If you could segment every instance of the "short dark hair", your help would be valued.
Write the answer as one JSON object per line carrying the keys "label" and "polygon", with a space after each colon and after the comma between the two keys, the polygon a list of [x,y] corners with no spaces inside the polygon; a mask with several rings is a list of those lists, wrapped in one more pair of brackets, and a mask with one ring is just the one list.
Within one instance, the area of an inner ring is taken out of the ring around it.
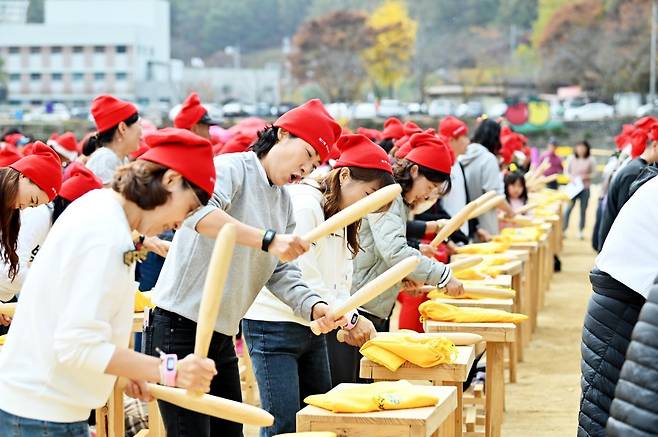
{"label": "short dark hair", "polygon": [[404,195],[413,188],[413,179],[411,174],[411,170],[414,165],[418,167],[419,174],[423,176],[433,183],[445,183],[444,191],[441,194],[442,196],[447,194],[451,189],[451,181],[450,174],[434,170],[406,159],[398,159],[393,165],[393,171],[395,180],[402,188],[402,195]]}
{"label": "short dark hair", "polygon": [[381,148],[386,151],[387,154],[389,154],[394,145],[395,140],[391,138],[387,138],[380,141],[378,143]]}
{"label": "short dark hair", "polygon": [[[584,139],[583,140],[576,143],[576,146],[581,145],[585,146],[586,148],[586,150],[584,158],[589,158],[590,156],[590,151],[591,147],[588,141]],[[574,147],[574,155],[577,159],[578,157],[576,150],[576,147]]]}
{"label": "short dark hair", "polygon": [[[279,140],[278,135],[279,127],[269,125],[262,130],[258,132],[258,139],[250,146],[250,150],[256,153],[257,157],[261,158],[267,155],[273,146],[277,144]],[[290,133],[289,132],[290,138],[298,138],[291,133]]]}
{"label": "short dark hair", "polygon": [[[87,140],[83,145],[82,152],[84,156],[89,156],[97,149],[112,141],[120,123],[116,123],[118,124],[102,132],[98,132],[87,139]],[[122,121],[128,126],[135,124],[139,119],[139,113],[136,112],[125,120]]]}
{"label": "short dark hair", "polygon": [[[152,162],[138,159],[117,169],[112,182],[112,186],[113,190],[119,193],[128,200],[135,203],[140,208],[144,210],[152,210],[166,203],[171,194],[164,186],[162,182],[163,177],[168,168]],[[210,199],[210,195],[205,191],[187,180],[183,177],[183,184],[185,189],[189,188],[193,190],[202,205],[206,205]]]}
{"label": "short dark hair", "polygon": [[499,123],[491,119],[485,119],[480,123],[471,139],[472,143],[477,143],[482,145],[489,150],[492,154],[496,155],[501,148],[500,135],[501,128]]}

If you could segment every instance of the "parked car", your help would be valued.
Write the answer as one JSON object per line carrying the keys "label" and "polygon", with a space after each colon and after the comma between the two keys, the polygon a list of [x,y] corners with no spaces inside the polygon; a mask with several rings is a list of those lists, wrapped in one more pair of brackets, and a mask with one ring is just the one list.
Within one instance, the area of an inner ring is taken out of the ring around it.
{"label": "parked car", "polygon": [[594,102],[579,106],[566,108],[564,112],[564,121],[572,121],[583,120],[590,121],[614,118],[614,107],[610,105],[600,102]]}
{"label": "parked car", "polygon": [[439,118],[454,114],[456,109],[454,104],[450,100],[444,99],[439,99],[431,101],[428,107],[428,115],[432,117]]}
{"label": "parked car", "polygon": [[347,103],[331,103],[326,105],[326,109],[333,118],[338,120],[341,119],[348,119],[352,116],[350,108]]}
{"label": "parked car", "polygon": [[407,110],[409,114],[426,114],[427,112],[427,104],[423,103],[412,102],[407,104]]}
{"label": "parked car", "polygon": [[393,117],[403,117],[408,115],[408,111],[406,107],[398,100],[390,99],[382,99],[377,110],[377,116],[384,118]]}
{"label": "parked car", "polygon": [[289,102],[282,102],[277,105],[272,106],[271,110],[270,112],[272,116],[279,117],[290,110],[296,107],[297,105],[293,103]]}
{"label": "parked car", "polygon": [[225,117],[238,117],[245,116],[249,115],[246,109],[244,104],[238,101],[232,101],[227,103],[222,106],[222,112]]}
{"label": "parked car", "polygon": [[463,103],[458,106],[455,115],[458,117],[464,117],[473,118],[478,117],[484,113],[484,108],[481,102],[475,101],[468,101],[470,102]]}
{"label": "parked car", "polygon": [[58,122],[67,121],[71,119],[71,115],[67,107],[62,103],[51,103],[35,108],[34,108],[29,112],[24,115],[24,121],[35,121]]}
{"label": "parked car", "polygon": [[377,117],[377,111],[374,103],[356,103],[352,109],[352,119],[372,119]]}

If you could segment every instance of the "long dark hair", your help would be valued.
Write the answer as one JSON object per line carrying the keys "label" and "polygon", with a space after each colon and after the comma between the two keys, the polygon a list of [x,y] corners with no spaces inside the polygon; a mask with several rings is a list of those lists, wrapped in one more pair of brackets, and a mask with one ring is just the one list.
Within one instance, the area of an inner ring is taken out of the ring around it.
{"label": "long dark hair", "polygon": [[[323,207],[325,219],[327,219],[340,211],[341,196],[340,175],[342,168],[336,168],[331,171],[320,180],[320,189],[324,195],[324,200]],[[346,167],[349,171],[351,178],[358,181],[365,182],[378,182],[378,189],[395,183],[393,176],[389,173],[382,170],[357,167]],[[360,249],[360,245],[358,236],[361,220],[347,226],[346,233],[348,247],[353,256],[356,256]]]}
{"label": "long dark hair", "polygon": [[397,159],[393,165],[393,169],[395,181],[402,187],[402,194],[403,196],[413,188],[413,179],[411,172],[413,166],[417,166],[419,174],[423,176],[430,181],[434,183],[443,183],[443,190],[440,194],[440,196],[446,195],[451,189],[451,181],[450,174],[434,170],[418,164],[406,159]]}
{"label": "long dark hair", "polygon": [[[269,125],[262,130],[258,132],[258,139],[250,146],[250,150],[257,154],[257,158],[262,158],[267,155],[274,145],[275,145],[279,142],[278,135],[279,127]],[[289,133],[291,139],[297,138],[291,133]]]}
{"label": "long dark hair", "polygon": [[[134,203],[140,208],[144,210],[152,210],[166,203],[171,194],[166,188],[163,183],[163,177],[168,168],[152,162],[141,160],[136,160],[117,169],[112,182],[112,189],[120,194],[128,200]],[[206,205],[211,197],[208,193],[187,180],[183,177],[183,188],[188,189],[192,189],[202,205]]]}
{"label": "long dark hair", "polygon": [[576,149],[578,145],[582,145],[586,147],[586,149],[585,156],[582,158],[589,158],[590,156],[590,151],[591,147],[588,141],[587,140],[583,140],[576,143],[576,147],[574,147],[574,156],[575,158],[579,158],[577,154]]}
{"label": "long dark hair", "polygon": [[485,119],[478,126],[471,140],[472,143],[477,143],[482,145],[489,150],[492,154],[496,155],[501,148],[500,133],[501,128],[498,122],[491,119]]}
{"label": "long dark hair", "polygon": [[[107,130],[98,132],[87,139],[87,140],[83,145],[82,152],[84,156],[89,156],[97,149],[104,146],[112,141],[120,123]],[[122,121],[129,127],[139,120],[139,113],[136,112],[125,120]]]}
{"label": "long dark hair", "polygon": [[2,261],[9,266],[8,278],[13,281],[18,272],[19,264],[19,258],[17,252],[17,242],[20,226],[20,212],[15,207],[21,173],[9,167],[0,168],[0,205],[2,205],[2,214],[0,217],[0,253]]}
{"label": "long dark hair", "polygon": [[519,181],[521,181],[523,187],[523,191],[521,195],[521,198],[526,204],[528,200],[528,193],[525,181],[524,175],[519,172],[513,171],[515,172],[509,172],[504,178],[504,183],[505,195],[508,201],[510,200],[508,189],[508,186],[514,184]]}

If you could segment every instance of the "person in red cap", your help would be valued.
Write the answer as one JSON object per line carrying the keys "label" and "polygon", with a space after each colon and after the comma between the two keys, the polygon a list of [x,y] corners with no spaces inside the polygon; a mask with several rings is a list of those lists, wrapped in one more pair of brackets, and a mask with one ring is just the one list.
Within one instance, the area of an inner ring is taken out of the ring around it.
{"label": "person in red cap", "polygon": [[405,136],[404,127],[403,123],[399,119],[395,117],[389,117],[385,122],[383,126],[383,130],[381,132],[379,142],[378,144],[388,153],[394,153],[394,149],[393,151],[395,141]]}
{"label": "person in red cap", "polygon": [[254,141],[254,139],[248,135],[243,134],[242,132],[239,132],[234,135],[224,144],[220,146],[216,154],[237,153],[246,152]]}
{"label": "person in red cap", "polygon": [[[12,299],[20,292],[32,263],[53,224],[65,209],[76,199],[91,190],[102,188],[102,181],[80,163],[74,162],[70,165],[71,177],[63,182],[58,194],[53,200],[51,204],[43,204],[34,208],[27,208],[21,211],[20,217],[21,227],[17,242],[17,252],[19,259],[19,266],[17,274],[12,280],[9,275],[9,265],[3,263],[0,268],[2,272],[0,276],[0,301],[6,302]],[[5,319],[3,323],[8,323],[10,319]]]}
{"label": "person in red cap", "polygon": [[[7,433],[71,435],[88,435],[87,419],[91,410],[104,405],[118,377],[125,378],[127,395],[149,400],[145,381],[206,393],[216,372],[213,361],[190,354],[159,358],[137,353],[128,346],[133,319],[135,262],[142,254],[133,246],[132,230],[148,235],[154,235],[166,229],[179,227],[185,218],[208,202],[215,182],[211,146],[208,141],[188,131],[176,129],[166,129],[149,136],[150,149],[137,160],[118,169],[111,189],[94,190],[75,200],[51,230],[33,263],[20,295],[20,299],[0,360],[0,429]],[[64,191],[71,197],[80,193],[80,186],[70,186]]]}
{"label": "person in red cap", "polygon": [[17,148],[9,143],[0,142],[0,167],[6,167],[12,164],[18,160],[22,157]]}
{"label": "person in red cap", "polygon": [[[266,289],[260,292],[242,321],[243,334],[249,348],[257,379],[262,407],[275,416],[274,425],[262,430],[261,435],[269,436],[295,431],[295,415],[303,406],[303,399],[308,394],[326,392],[332,388],[332,372],[341,367],[341,359],[331,346],[338,343],[334,335],[316,337],[310,332],[308,320],[296,316],[291,308]],[[386,152],[363,135],[342,135],[335,146],[341,151],[333,170],[318,178],[307,178],[299,184],[289,186],[296,226],[294,234],[303,235],[336,213],[380,188],[395,183]],[[357,222],[334,234],[317,242],[298,261],[304,280],[328,302],[335,305],[349,298],[353,255],[359,252],[358,228],[360,224]],[[375,334],[372,322],[356,313],[349,315],[347,342],[359,347]]]}
{"label": "person in red cap", "polygon": [[87,141],[83,150],[83,154],[90,157],[85,165],[103,180],[104,187],[110,186],[115,172],[118,167],[129,162],[129,155],[139,149],[142,134],[140,120],[137,108],[133,104],[110,95],[104,94],[96,97],[93,101],[91,107],[91,113],[96,124],[97,133]]}
{"label": "person in red cap", "polygon": [[[300,181],[329,156],[330,148],[341,134],[341,127],[329,114],[319,100],[314,99],[285,113],[271,126],[264,129],[248,152],[224,154],[214,157],[217,180],[211,204],[194,214],[176,234],[154,290],[154,302],[157,306],[145,335],[149,354],[157,355],[156,347],[175,353],[182,353],[192,347],[205,276],[214,243],[213,239],[225,223],[234,223],[238,230],[238,242],[227,279],[209,355],[217,364],[221,378],[212,385],[211,394],[239,401],[241,397],[240,380],[233,340],[239,329],[240,321],[264,286],[294,310],[296,315],[308,321],[318,320],[323,332],[329,332],[341,322],[335,320],[328,305],[318,293],[307,285],[298,266],[288,262],[308,251],[310,243],[293,234],[295,221],[290,195],[284,185]],[[174,405],[161,403],[160,408],[167,433],[172,434],[185,427],[191,435],[203,437],[213,435],[237,436],[242,434],[241,424],[192,413]]]}
{"label": "person in red cap", "polygon": [[47,144],[57,152],[64,165],[75,160],[78,156],[77,149],[77,140],[75,136],[72,132],[66,132],[63,134],[47,140]]}
{"label": "person in red cap", "polygon": [[218,121],[214,120],[209,116],[208,112],[202,105],[199,97],[196,92],[191,92],[183,103],[181,108],[174,120],[174,126],[177,128],[186,129],[206,139],[211,140],[210,130],[210,126],[219,125]]}

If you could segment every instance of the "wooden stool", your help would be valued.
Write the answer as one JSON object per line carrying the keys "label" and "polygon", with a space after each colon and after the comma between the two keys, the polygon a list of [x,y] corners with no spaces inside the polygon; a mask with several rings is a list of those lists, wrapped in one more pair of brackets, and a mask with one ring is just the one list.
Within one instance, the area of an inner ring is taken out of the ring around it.
{"label": "wooden stool", "polygon": [[[454,415],[455,421],[455,436],[462,436],[463,430],[462,422],[463,408],[462,404],[463,384],[467,379],[475,358],[475,346],[457,346],[457,357],[452,364],[442,364],[428,368],[422,368],[408,362],[404,363],[397,371],[393,372],[383,366],[373,362],[363,356],[360,362],[360,378],[377,380],[424,380],[429,381],[435,386],[445,385],[456,387],[457,407]],[[437,334],[421,334],[426,337]]]}
{"label": "wooden stool", "polygon": [[[432,392],[439,398],[439,402],[436,406],[398,410],[388,410],[364,413],[333,413],[327,410],[308,405],[296,414],[296,427],[298,432],[317,431],[329,431],[334,432],[340,437],[374,436],[381,437],[409,437],[452,436],[454,423],[452,416],[457,406],[456,387],[443,386],[445,387],[424,387]],[[359,384],[341,384],[330,391],[336,391]]]}
{"label": "wooden stool", "polygon": [[516,342],[516,326],[511,323],[462,323],[440,322],[425,320],[424,325],[425,332],[463,332],[481,335],[485,339],[487,360],[486,371],[486,406],[485,410],[486,418],[486,435],[490,437],[500,437],[503,416],[504,394],[504,352],[505,344]]}

